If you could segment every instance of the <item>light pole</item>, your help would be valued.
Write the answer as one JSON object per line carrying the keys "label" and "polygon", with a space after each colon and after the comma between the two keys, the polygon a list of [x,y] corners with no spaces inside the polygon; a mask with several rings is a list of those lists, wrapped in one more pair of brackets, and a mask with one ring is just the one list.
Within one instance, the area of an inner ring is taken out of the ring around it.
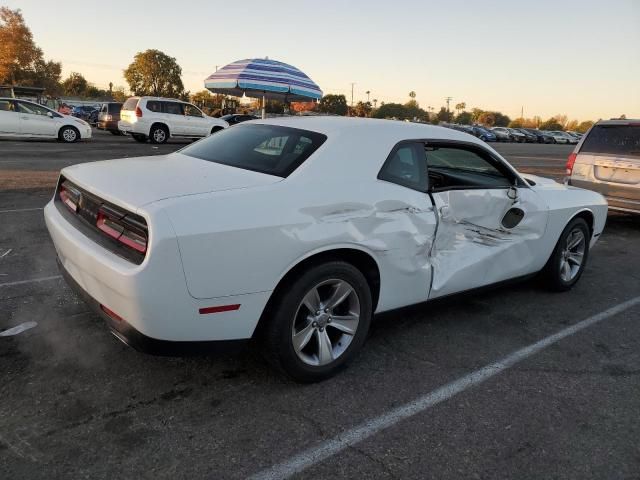
{"label": "light pole", "polygon": [[354,88],[355,82],[352,82],[351,85],[351,107],[353,107],[354,95]]}
{"label": "light pole", "polygon": [[447,104],[447,119],[450,123],[451,120],[450,109],[450,101],[453,100],[453,97],[446,97],[445,100]]}

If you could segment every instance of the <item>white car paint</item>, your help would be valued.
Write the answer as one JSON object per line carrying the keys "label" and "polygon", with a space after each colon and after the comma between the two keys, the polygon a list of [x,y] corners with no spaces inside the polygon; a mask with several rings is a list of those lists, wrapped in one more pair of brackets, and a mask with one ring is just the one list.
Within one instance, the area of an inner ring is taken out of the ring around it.
{"label": "white car paint", "polygon": [[[380,290],[375,312],[381,312],[539,271],[546,263],[565,225],[583,210],[593,215],[591,244],[595,243],[604,228],[608,204],[598,193],[569,187],[532,175],[519,175],[497,152],[476,137],[447,128],[402,122],[326,117],[299,117],[248,122],[305,129],[327,135],[327,141],[286,179],[200,160],[179,152],[164,156],[89,163],[64,168],[61,175],[83,189],[143,217],[149,226],[149,244],[145,259],[137,266],[98,245],[70,224],[52,201],[45,207],[45,219],[62,266],[92,298],[116,312],[138,331],[157,340],[223,340],[250,338],[271,295],[284,276],[300,262],[320,252],[346,248],[360,251],[373,258],[380,272]],[[395,145],[406,140],[462,142],[488,151],[523,183],[517,188],[452,190],[426,194],[376,177]],[[509,230],[499,225],[503,215],[514,204],[526,212],[523,222]],[[237,304],[239,309],[211,315],[198,314],[202,307]],[[245,123],[230,129],[252,128]]]}
{"label": "white car paint", "polygon": [[30,138],[58,138],[60,132],[64,127],[72,126],[79,132],[81,140],[91,138],[92,134],[90,125],[85,121],[69,115],[63,115],[42,105],[25,100],[9,98],[0,98],[0,136],[5,137]]}
{"label": "white car paint", "polygon": [[553,137],[556,141],[558,143],[573,144],[577,144],[579,140],[573,136],[565,132],[561,131],[548,131],[547,133]]}
{"label": "white car paint", "polygon": [[[167,127],[170,137],[177,137],[199,138],[209,136],[214,129],[228,128],[229,124],[223,120],[205,115],[199,108],[182,100],[157,97],[131,97],[138,101],[132,109],[126,108],[128,101],[124,105],[120,113],[119,130],[126,133],[150,136],[150,131],[152,126],[159,123]],[[179,114],[157,111],[153,111],[148,108],[148,102],[168,102],[179,107],[183,113]],[[137,114],[136,107],[140,110]]]}

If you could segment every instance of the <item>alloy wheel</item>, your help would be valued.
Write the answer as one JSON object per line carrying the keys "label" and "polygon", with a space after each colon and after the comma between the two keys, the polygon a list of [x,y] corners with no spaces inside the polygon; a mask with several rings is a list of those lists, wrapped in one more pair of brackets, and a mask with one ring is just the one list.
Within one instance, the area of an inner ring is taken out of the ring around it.
{"label": "alloy wheel", "polygon": [[308,365],[317,366],[324,366],[339,358],[347,349],[353,340],[358,328],[361,316],[360,307],[360,300],[353,286],[343,279],[330,279],[318,283],[305,294],[297,309],[291,332],[293,348],[298,358]]}
{"label": "alloy wheel", "polygon": [[62,135],[64,140],[68,142],[74,142],[77,138],[77,134],[75,130],[71,128],[68,128],[63,131]]}
{"label": "alloy wheel", "polygon": [[560,273],[561,279],[565,282],[569,282],[575,278],[579,273],[583,263],[586,246],[586,239],[583,231],[579,228],[574,228],[569,234],[566,239],[565,245],[562,251],[560,263]]}
{"label": "alloy wheel", "polygon": [[159,129],[154,130],[153,135],[154,141],[158,143],[162,143],[165,141],[166,137],[165,131],[163,129],[157,128]]}

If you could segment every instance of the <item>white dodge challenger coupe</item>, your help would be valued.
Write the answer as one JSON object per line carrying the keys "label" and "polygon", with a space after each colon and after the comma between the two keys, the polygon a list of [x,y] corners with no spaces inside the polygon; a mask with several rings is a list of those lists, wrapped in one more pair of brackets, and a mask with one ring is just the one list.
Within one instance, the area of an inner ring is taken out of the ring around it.
{"label": "white dodge challenger coupe", "polygon": [[589,251],[604,229],[608,205],[601,195],[531,175],[521,175],[494,150],[471,135],[446,128],[394,121],[325,117],[301,117],[246,122],[167,155],[95,162],[63,168],[53,200],[45,208],[46,224],[55,245],[61,270],[70,285],[98,312],[118,338],[137,349],[158,354],[190,352],[222,342],[258,338],[270,361],[297,381],[317,381],[329,377],[353,358],[365,341],[374,312],[381,312],[541,272],[550,288],[566,291],[578,281],[585,267]]}

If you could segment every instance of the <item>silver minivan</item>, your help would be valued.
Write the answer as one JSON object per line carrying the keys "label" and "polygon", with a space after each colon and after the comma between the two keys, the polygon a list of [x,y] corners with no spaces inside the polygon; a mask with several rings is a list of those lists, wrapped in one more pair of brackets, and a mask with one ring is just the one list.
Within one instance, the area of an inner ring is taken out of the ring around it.
{"label": "silver minivan", "polygon": [[567,160],[565,183],[578,187],[596,191],[605,196],[609,204],[609,209],[635,213],[640,213],[640,120],[615,120],[599,121],[585,134]]}

